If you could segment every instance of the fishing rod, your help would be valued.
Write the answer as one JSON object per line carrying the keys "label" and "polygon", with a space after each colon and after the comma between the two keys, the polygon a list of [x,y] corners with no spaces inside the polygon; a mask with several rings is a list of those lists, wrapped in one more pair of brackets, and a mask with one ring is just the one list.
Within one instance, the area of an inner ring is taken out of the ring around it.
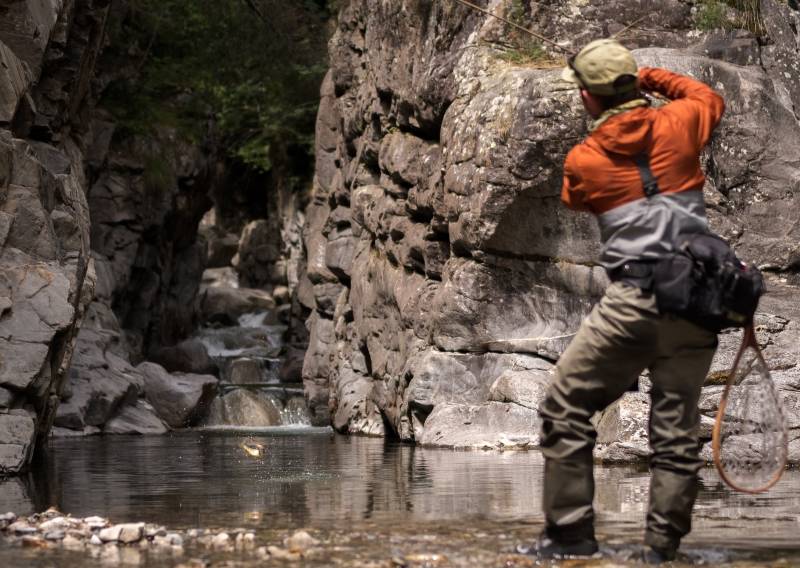
{"label": "fishing rod", "polygon": [[516,29],[526,33],[570,55],[574,55],[574,52],[568,48],[563,46],[555,41],[539,33],[519,25],[501,16],[495,14],[467,0],[455,0],[456,2],[499,20],[511,26]]}
{"label": "fishing rod", "polygon": [[[508,19],[493,13],[488,10],[476,5],[468,0],[453,0],[456,2],[492,17],[505,23],[516,29],[526,33],[570,55],[574,55],[576,52],[543,35],[539,33],[524,27]],[[651,14],[646,14],[627,25],[623,29],[612,35],[612,38],[619,38]]]}

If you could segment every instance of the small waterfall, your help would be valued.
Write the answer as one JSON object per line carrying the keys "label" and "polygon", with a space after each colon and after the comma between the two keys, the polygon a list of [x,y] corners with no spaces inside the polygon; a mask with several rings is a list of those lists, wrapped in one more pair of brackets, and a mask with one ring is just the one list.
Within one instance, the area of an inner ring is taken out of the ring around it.
{"label": "small waterfall", "polygon": [[207,428],[260,428],[276,426],[310,426],[310,421],[301,389],[293,389],[278,387],[265,387],[260,389],[240,387],[234,387],[221,394],[212,404],[203,426]]}
{"label": "small waterfall", "polygon": [[310,419],[303,394],[302,384],[280,383],[281,355],[284,348],[283,338],[288,327],[279,322],[274,311],[259,311],[240,315],[236,326],[208,327],[199,329],[195,336],[204,345],[220,371],[219,395],[211,404],[208,414],[201,426],[208,428],[255,428],[310,425]]}

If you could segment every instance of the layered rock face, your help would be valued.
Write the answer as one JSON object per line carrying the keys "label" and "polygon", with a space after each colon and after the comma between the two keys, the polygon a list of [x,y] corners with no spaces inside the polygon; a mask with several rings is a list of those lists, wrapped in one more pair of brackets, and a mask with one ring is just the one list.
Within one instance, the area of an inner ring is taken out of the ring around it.
{"label": "layered rock face", "polygon": [[[216,377],[193,374],[217,371],[192,354],[190,368],[170,368],[187,374],[135,367],[145,357],[171,364],[184,353],[162,352],[188,335],[198,324],[198,293],[206,256],[205,244],[196,238],[199,221],[211,204],[210,188],[214,181],[214,154],[183,142],[174,131],[162,126],[152,136],[116,136],[112,115],[97,107],[97,98],[114,75],[100,57],[109,18],[125,14],[127,3],[102,1],[12,1],[0,3],[0,55],[3,59],[2,112],[0,119],[0,334],[0,409],[3,425],[0,441],[0,473],[20,471],[32,455],[36,433],[44,437],[55,423],[57,433],[154,433],[194,423],[215,392]],[[167,387],[150,380],[150,376],[169,377]],[[149,404],[158,391],[158,404]]]}
{"label": "layered rock face", "polygon": [[[330,44],[331,68],[323,86],[318,122],[316,175],[304,233],[309,265],[301,299],[312,312],[307,324],[311,335],[303,369],[306,395],[316,421],[345,432],[394,435],[427,444],[469,447],[528,447],[538,443],[538,405],[556,360],[608,282],[597,264],[599,235],[592,218],[567,211],[558,200],[565,152],[586,135],[586,121],[577,93],[559,81],[560,62],[517,64],[502,24],[452,2],[402,1],[388,4],[353,0],[340,12],[339,26]],[[800,110],[792,85],[798,80],[798,13],[784,4],[765,0],[762,11],[768,37],[763,45],[745,32],[704,34],[693,29],[691,4],[674,0],[666,10],[661,3],[616,1],[599,6],[584,2],[523,3],[529,23],[575,47],[618,29],[643,16],[648,23],[625,33],[640,65],[661,66],[705,80],[727,98],[727,114],[703,159],[709,176],[705,191],[713,227],[735,243],[741,257],[774,272],[774,293],[763,304],[769,324],[770,358],[779,369],[793,369],[798,363],[796,322],[785,307],[794,290],[796,210],[800,192]],[[637,448],[625,453],[644,426],[645,408],[626,399],[599,423],[606,454],[636,457]],[[737,335],[727,334],[715,366],[717,372],[729,362]],[[488,8],[503,14],[511,3],[492,0]],[[632,412],[636,428],[627,427]]]}
{"label": "layered rock face", "polygon": [[73,2],[58,0],[43,2],[12,0],[0,3],[0,56],[2,63],[0,86],[0,421],[0,473],[17,472],[26,464],[34,447],[36,435],[49,431],[72,356],[78,327],[92,295],[95,275],[89,251],[89,218],[85,158],[93,133],[84,123],[94,63],[98,55],[108,8],[108,1]]}

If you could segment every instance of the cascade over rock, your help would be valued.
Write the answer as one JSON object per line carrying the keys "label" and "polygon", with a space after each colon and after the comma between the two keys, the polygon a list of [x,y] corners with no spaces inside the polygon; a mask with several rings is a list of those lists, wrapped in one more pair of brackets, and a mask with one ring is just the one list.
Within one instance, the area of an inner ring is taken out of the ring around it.
{"label": "cascade over rock", "polygon": [[[313,419],[347,433],[392,434],[417,443],[463,447],[526,447],[537,444],[539,403],[551,368],[608,282],[598,265],[599,235],[592,217],[567,211],[559,202],[564,154],[587,134],[587,122],[577,92],[559,81],[563,53],[521,64],[505,25],[454,2],[350,0],[343,8],[330,47],[331,67],[322,88],[316,139],[316,173],[304,231],[308,263],[300,301],[313,310],[307,322],[310,336],[302,373]],[[660,3],[617,0],[601,4],[569,1],[550,3],[524,3],[526,23],[572,48],[617,31],[643,16],[649,24],[629,30],[624,37],[641,66],[662,66],[703,80],[724,95],[728,107],[724,119],[702,159],[709,178],[704,191],[713,228],[734,243],[741,257],[768,270],[770,294],[763,302],[758,329],[767,346],[767,359],[780,371],[797,368],[800,357],[797,311],[790,299],[796,292],[798,206],[800,198],[799,12],[776,0],[762,1],[765,35],[760,42],[747,32],[701,32],[695,28],[690,2]],[[646,457],[646,396],[627,395],[598,420],[601,444],[597,457],[619,462]],[[729,365],[739,334],[724,333],[711,378]],[[501,14],[511,3],[493,0],[488,8]],[[781,382],[791,405],[797,390]],[[711,418],[716,403],[710,402],[702,413]],[[705,398],[719,399],[711,386]]]}

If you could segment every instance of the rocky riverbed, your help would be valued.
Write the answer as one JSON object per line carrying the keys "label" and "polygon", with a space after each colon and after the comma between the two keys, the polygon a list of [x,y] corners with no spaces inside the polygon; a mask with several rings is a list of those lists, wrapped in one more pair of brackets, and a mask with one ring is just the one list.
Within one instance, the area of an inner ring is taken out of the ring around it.
{"label": "rocky riverbed", "polygon": [[[515,551],[517,544],[531,542],[542,528],[538,523],[518,522],[475,526],[433,525],[386,527],[368,523],[359,523],[344,530],[257,531],[243,528],[170,530],[165,527],[141,522],[114,524],[101,517],[74,518],[49,509],[42,513],[19,519],[12,512],[0,516],[0,560],[13,558],[13,565],[33,565],[57,562],[59,566],[172,566],[176,568],[220,568],[297,565],[310,566],[347,566],[355,568],[524,567],[558,565],[605,568],[640,565],[640,547],[630,543],[622,526],[605,528],[598,533],[603,544],[599,554],[590,559],[572,560],[561,563],[543,563]],[[750,566],[791,566],[800,561],[800,550],[773,544],[768,551],[754,542],[733,548],[690,542],[673,566],[709,565],[744,568]],[[744,523],[756,525],[752,519]]]}

